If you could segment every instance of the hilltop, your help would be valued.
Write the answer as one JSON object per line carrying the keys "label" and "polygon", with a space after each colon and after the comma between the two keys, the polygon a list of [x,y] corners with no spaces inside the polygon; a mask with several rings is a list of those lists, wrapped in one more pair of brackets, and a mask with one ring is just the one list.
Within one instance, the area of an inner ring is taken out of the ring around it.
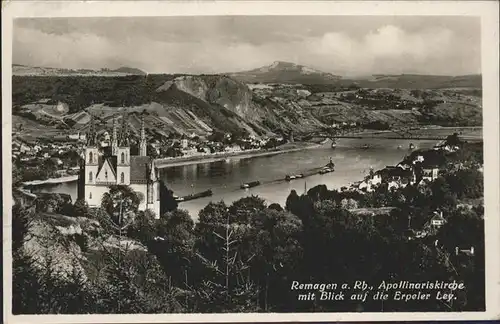
{"label": "hilltop", "polygon": [[343,87],[354,85],[364,88],[381,88],[404,89],[434,89],[457,88],[481,88],[482,84],[482,75],[447,76],[408,74],[394,75],[378,74],[362,77],[353,78],[349,77],[344,77],[304,66],[288,62],[277,61],[270,65],[243,72],[229,73],[231,77],[246,83],[278,83],[293,84],[316,85],[329,85]]}
{"label": "hilltop", "polygon": [[231,73],[229,75],[241,81],[248,83],[294,83],[315,84],[332,83],[340,79],[341,77],[330,73],[326,73],[309,67],[288,62],[276,61],[270,65],[248,71]]}

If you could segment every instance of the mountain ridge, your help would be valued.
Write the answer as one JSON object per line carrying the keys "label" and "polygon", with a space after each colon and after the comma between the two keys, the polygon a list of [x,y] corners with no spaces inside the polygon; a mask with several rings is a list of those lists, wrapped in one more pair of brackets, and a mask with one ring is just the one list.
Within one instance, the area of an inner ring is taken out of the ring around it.
{"label": "mountain ridge", "polygon": [[251,83],[319,83],[332,82],[341,79],[340,76],[325,72],[299,64],[283,61],[274,61],[272,64],[246,71],[234,72],[228,73],[228,75],[244,82]]}
{"label": "mountain ridge", "polygon": [[94,69],[80,69],[58,68],[48,67],[32,66],[20,64],[12,64],[12,75],[21,76],[94,76],[115,76],[138,75],[146,75],[148,73],[137,68],[123,66],[115,69],[102,68],[98,70]]}

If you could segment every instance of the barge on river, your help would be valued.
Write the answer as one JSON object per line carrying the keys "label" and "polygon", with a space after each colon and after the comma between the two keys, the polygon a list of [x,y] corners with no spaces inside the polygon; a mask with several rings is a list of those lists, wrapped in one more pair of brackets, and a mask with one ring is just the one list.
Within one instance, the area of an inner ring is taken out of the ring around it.
{"label": "barge on river", "polygon": [[305,176],[302,174],[297,174],[295,175],[286,175],[285,180],[287,181],[291,181],[291,180],[303,178]]}
{"label": "barge on river", "polygon": [[200,198],[208,197],[213,195],[213,193],[211,189],[208,189],[208,190],[201,192],[184,196],[182,197],[174,197],[175,201],[179,202],[183,202],[192,200]]}
{"label": "barge on river", "polygon": [[245,183],[241,185],[241,189],[246,189],[250,188],[255,187],[261,184],[260,181],[253,181],[251,182]]}

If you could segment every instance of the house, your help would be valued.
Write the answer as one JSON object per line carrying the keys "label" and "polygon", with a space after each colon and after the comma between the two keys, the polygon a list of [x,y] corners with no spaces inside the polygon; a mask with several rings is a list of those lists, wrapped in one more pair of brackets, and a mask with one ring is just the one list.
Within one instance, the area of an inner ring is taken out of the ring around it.
{"label": "house", "polygon": [[434,214],[432,218],[430,220],[430,225],[436,228],[440,228],[442,226],[446,223],[446,221],[443,216],[443,213],[441,212],[434,212]]}
{"label": "house", "polygon": [[409,183],[414,183],[416,177],[414,172],[411,168],[407,169],[404,169],[400,167],[394,166],[388,166],[380,171],[379,171],[382,177],[382,181],[388,183],[395,182],[399,186],[404,183],[405,185]]}
{"label": "house", "polygon": [[371,192],[373,191],[375,187],[382,183],[382,176],[379,170],[378,172],[374,173],[369,176],[366,177],[364,181],[359,182],[359,184],[357,184],[357,188],[364,191]]}
{"label": "house", "polygon": [[404,170],[408,170],[412,168],[412,166],[406,163],[400,163],[396,165],[398,166],[396,167],[398,167]]}
{"label": "house", "polygon": [[420,163],[422,163],[424,161],[424,157],[422,155],[418,155],[413,161],[413,164]]}
{"label": "house", "polygon": [[239,145],[235,144],[230,146],[229,146],[225,148],[225,151],[228,152],[238,152],[242,151],[241,147]]}
{"label": "house", "polygon": [[434,165],[427,165],[429,166],[422,167],[422,180],[433,181],[436,179],[437,179],[439,172],[439,167]]}
{"label": "house", "polygon": [[76,132],[78,133],[67,135],[68,139],[82,141],[86,141],[86,134],[84,133]]}
{"label": "house", "polygon": [[30,147],[27,145],[23,143],[22,142],[19,149],[21,153],[31,152],[30,151],[32,150],[31,147]]}
{"label": "house", "polygon": [[187,149],[189,144],[188,139],[181,139],[180,144],[181,142],[181,148],[183,149]]}

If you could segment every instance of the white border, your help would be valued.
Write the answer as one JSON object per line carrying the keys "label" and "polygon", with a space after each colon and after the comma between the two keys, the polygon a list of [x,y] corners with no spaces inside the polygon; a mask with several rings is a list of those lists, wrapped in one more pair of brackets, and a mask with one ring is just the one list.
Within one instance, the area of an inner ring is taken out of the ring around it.
{"label": "white border", "polygon": [[[4,287],[4,319],[6,323],[57,323],[178,322],[246,322],[269,321],[346,321],[417,320],[441,320],[462,319],[467,320],[500,319],[500,292],[499,250],[500,244],[499,227],[499,127],[499,54],[498,15],[499,5],[497,1],[435,1],[431,2],[405,1],[344,1],[340,2],[290,1],[180,2],[136,1],[100,1],[96,2],[64,1],[15,1],[2,4],[2,91],[3,187]],[[53,315],[11,316],[11,233],[10,229],[11,207],[11,104],[12,20],[16,17],[78,17],[101,16],[177,16],[205,15],[425,15],[481,16],[481,24],[483,92],[483,113],[484,155],[485,161],[484,172],[487,176],[485,183],[485,231],[486,257],[486,312],[438,313],[374,313],[242,314],[172,314],[150,315]]]}

